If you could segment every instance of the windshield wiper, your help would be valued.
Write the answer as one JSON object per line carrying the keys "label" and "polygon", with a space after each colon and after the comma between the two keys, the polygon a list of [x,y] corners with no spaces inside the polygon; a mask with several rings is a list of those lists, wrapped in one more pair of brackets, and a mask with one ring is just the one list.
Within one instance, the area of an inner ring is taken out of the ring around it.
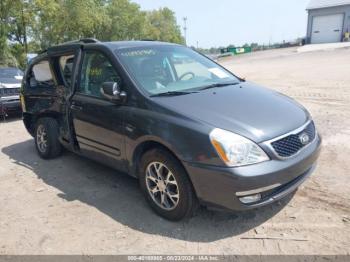
{"label": "windshield wiper", "polygon": [[199,90],[204,90],[218,87],[222,87],[232,85],[237,85],[240,83],[238,82],[227,82],[223,83],[217,83],[204,86],[200,87]]}
{"label": "windshield wiper", "polygon": [[194,93],[198,93],[194,91],[170,91],[166,92],[152,95],[149,97],[154,97],[169,96],[173,96],[184,95]]}

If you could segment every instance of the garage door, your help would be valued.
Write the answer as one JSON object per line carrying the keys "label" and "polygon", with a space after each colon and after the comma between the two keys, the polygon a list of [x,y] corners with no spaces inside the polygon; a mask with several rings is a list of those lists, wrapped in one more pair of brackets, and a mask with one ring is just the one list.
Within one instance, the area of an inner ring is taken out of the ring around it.
{"label": "garage door", "polygon": [[342,14],[335,14],[337,15],[317,16],[313,17],[311,43],[315,44],[318,43],[325,43],[340,42],[341,40],[344,17],[344,15]]}

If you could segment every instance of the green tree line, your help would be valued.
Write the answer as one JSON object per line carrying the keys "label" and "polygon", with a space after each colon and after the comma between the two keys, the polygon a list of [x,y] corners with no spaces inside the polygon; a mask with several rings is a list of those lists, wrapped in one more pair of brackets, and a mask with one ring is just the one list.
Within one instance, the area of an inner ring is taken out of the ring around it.
{"label": "green tree line", "polygon": [[184,42],[179,25],[177,23],[174,12],[167,8],[161,8],[157,10],[147,11],[142,11],[139,5],[128,0],[0,0],[0,66],[17,66],[24,67],[26,62],[26,54],[45,49],[50,46],[64,42],[83,38],[92,37],[104,41],[131,40],[148,39],[178,43]]}

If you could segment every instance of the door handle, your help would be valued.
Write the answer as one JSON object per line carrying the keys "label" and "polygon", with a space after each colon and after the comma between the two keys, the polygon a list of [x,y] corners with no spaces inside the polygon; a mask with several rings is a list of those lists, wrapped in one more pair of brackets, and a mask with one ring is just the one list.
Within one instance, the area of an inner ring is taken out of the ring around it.
{"label": "door handle", "polygon": [[83,110],[83,107],[81,106],[75,105],[77,104],[73,104],[69,107],[73,110],[79,111]]}

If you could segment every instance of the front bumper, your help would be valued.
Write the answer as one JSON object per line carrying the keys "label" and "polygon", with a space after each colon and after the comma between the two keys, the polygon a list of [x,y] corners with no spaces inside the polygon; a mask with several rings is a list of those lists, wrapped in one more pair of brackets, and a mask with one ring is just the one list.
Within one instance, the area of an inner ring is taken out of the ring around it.
{"label": "front bumper", "polygon": [[0,115],[5,115],[9,113],[16,112],[20,112],[21,110],[20,100],[19,97],[15,97],[17,98],[6,99],[8,98],[0,98]]}
{"label": "front bumper", "polygon": [[[316,161],[320,152],[321,139],[319,135],[313,140],[302,152],[288,159],[282,159],[273,158],[269,161],[247,166],[231,168],[204,165],[194,163],[184,162],[184,165],[190,177],[197,195],[202,204],[212,207],[221,209],[240,210],[244,210],[263,206],[279,200],[293,192],[309,177],[316,165]],[[239,199],[236,193],[262,191],[259,189],[268,188],[276,184],[280,186],[261,192],[262,199],[256,202],[249,204],[243,204]]]}

